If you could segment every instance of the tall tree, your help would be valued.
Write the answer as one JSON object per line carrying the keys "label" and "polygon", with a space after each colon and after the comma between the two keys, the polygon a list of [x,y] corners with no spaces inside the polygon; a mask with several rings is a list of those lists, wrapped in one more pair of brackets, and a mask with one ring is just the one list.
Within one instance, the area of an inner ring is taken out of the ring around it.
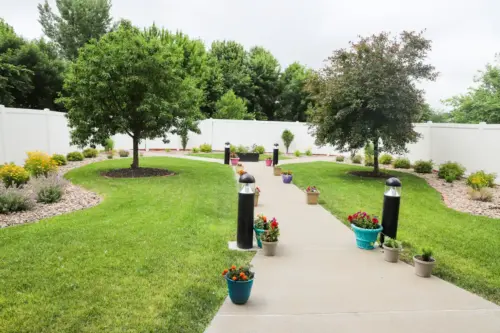
{"label": "tall tree", "polygon": [[499,58],[497,55],[497,64],[487,64],[485,71],[480,72],[479,76],[475,78],[476,86],[469,88],[468,94],[455,96],[445,101],[448,105],[452,107],[451,116],[453,122],[462,123],[474,123],[485,122],[491,124],[500,124],[500,67],[498,66]]}
{"label": "tall tree", "polygon": [[122,22],[116,30],[105,35],[99,41],[93,40],[81,49],[78,58],[71,66],[64,84],[64,96],[62,100],[67,108],[69,124],[72,129],[72,140],[74,144],[83,145],[90,143],[101,143],[107,138],[117,133],[128,134],[133,140],[133,162],[131,166],[134,169],[139,167],[138,149],[140,140],[158,138],[179,127],[184,119],[193,119],[198,111],[202,96],[202,91],[196,87],[197,80],[186,74],[183,65],[185,60],[183,47],[176,43],[163,41],[158,38],[152,38],[126,22]]}
{"label": "tall tree", "polygon": [[57,44],[62,54],[69,59],[75,59],[78,54],[78,49],[80,48],[93,38],[98,39],[103,35],[110,30],[111,20],[110,12],[111,4],[111,0],[56,0],[56,5],[59,15],[53,12],[47,0],[42,4],[38,4],[39,16],[39,23],[42,25],[43,31],[48,38]]}
{"label": "tall tree", "polygon": [[293,63],[287,67],[280,77],[280,85],[282,90],[279,98],[279,102],[275,117],[276,120],[305,122],[307,119],[307,112],[308,108],[313,102],[312,93],[306,89],[307,84],[313,75],[313,71],[298,63]]}
{"label": "tall tree", "polygon": [[394,39],[387,32],[365,38],[361,38],[348,49],[341,49],[334,52],[325,68],[321,72],[316,82],[319,86],[320,93],[317,97],[317,106],[312,115],[312,130],[316,137],[316,143],[320,145],[331,144],[341,151],[350,151],[359,149],[369,142],[374,144],[374,174],[379,174],[378,156],[381,150],[394,153],[406,152],[406,144],[417,140],[419,135],[414,129],[412,123],[422,110],[424,99],[423,91],[416,87],[416,80],[435,80],[437,73],[433,67],[425,62],[428,53],[431,49],[431,41],[424,38],[422,33],[404,32]]}
{"label": "tall tree", "polygon": [[252,95],[248,97],[249,101],[249,112],[253,113],[257,119],[265,119],[274,120],[277,106],[278,98],[280,91],[279,81],[280,71],[280,65],[276,58],[267,50],[262,47],[255,46],[251,49],[249,53],[248,68],[253,87],[252,91]]}
{"label": "tall tree", "polygon": [[253,119],[253,115],[248,114],[246,104],[244,100],[235,95],[235,93],[231,90],[227,91],[216,104],[216,113],[214,114],[214,118],[219,119],[237,119],[241,120],[246,119]]}

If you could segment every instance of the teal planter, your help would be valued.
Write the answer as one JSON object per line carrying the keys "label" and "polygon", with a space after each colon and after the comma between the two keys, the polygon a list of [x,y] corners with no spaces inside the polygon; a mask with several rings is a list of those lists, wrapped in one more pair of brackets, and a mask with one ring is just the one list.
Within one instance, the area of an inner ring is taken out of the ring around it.
{"label": "teal planter", "polygon": [[228,288],[229,297],[234,304],[245,304],[248,300],[250,296],[253,283],[253,279],[248,281],[232,281],[226,277],[227,284]]}
{"label": "teal planter", "polygon": [[262,248],[261,235],[266,231],[263,229],[258,229],[254,228],[256,238],[258,247],[261,248]]}
{"label": "teal planter", "polygon": [[383,229],[380,225],[380,228],[376,229],[366,229],[360,228],[354,225],[354,224],[350,224],[355,234],[356,240],[356,244],[358,248],[365,249],[369,250],[374,249],[374,245],[377,240],[378,235],[382,230]]}

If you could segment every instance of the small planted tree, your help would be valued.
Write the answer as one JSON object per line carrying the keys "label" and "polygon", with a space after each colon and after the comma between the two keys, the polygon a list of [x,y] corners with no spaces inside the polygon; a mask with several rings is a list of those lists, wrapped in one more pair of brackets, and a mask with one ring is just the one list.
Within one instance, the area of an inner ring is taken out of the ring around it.
{"label": "small planted tree", "polygon": [[316,106],[311,115],[311,127],[318,145],[331,144],[341,151],[349,151],[360,149],[367,142],[373,143],[373,174],[379,175],[379,166],[378,157],[381,150],[393,153],[405,153],[407,143],[415,142],[419,136],[411,124],[420,117],[424,106],[423,91],[417,87],[416,82],[420,80],[433,80],[437,77],[434,67],[424,62],[431,47],[431,41],[424,38],[421,33],[402,32],[397,39],[386,33],[371,36],[352,43],[349,49],[341,49],[334,52],[325,68],[319,72],[310,86],[316,91]]}
{"label": "small planted tree", "polygon": [[281,136],[286,149],[286,153],[288,154],[289,148],[294,138],[294,134],[290,131],[291,130],[285,129],[282,134],[282,136]]}
{"label": "small planted tree", "polygon": [[152,139],[163,136],[173,128],[181,128],[183,119],[194,119],[199,109],[199,102],[202,95],[193,78],[187,75],[183,66],[184,56],[183,48],[178,44],[146,35],[126,22],[122,22],[116,31],[107,34],[98,41],[93,41],[80,49],[78,58],[71,66],[65,80],[62,101],[68,110],[69,125],[72,129],[72,142],[77,145],[99,144],[109,137],[118,133],[130,135],[133,142],[133,160],[131,168],[136,170],[139,166],[139,141],[145,139]]}
{"label": "small planted tree", "polygon": [[216,104],[216,111],[213,117],[217,119],[237,119],[241,120],[246,119],[251,119],[252,115],[247,112],[247,107],[245,101],[241,98],[235,95],[236,94],[231,90],[227,91]]}

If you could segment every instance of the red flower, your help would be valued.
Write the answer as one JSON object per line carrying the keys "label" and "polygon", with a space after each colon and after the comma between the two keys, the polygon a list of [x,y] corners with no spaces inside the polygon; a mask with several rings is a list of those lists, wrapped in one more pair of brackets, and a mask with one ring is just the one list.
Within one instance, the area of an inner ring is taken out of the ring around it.
{"label": "red flower", "polygon": [[351,222],[352,222],[353,218],[353,216],[349,215],[348,217],[348,221]]}
{"label": "red flower", "polygon": [[372,221],[373,223],[378,224],[379,222],[380,221],[376,218],[373,218]]}
{"label": "red flower", "polygon": [[273,228],[277,228],[278,226],[278,222],[274,221],[271,223],[271,227]]}

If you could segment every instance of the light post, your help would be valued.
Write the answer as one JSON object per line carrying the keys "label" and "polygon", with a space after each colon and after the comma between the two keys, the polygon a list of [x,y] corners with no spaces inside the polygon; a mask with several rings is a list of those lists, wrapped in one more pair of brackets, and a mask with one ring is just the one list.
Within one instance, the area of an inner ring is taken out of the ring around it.
{"label": "light post", "polygon": [[245,173],[239,177],[240,189],[238,196],[238,214],[237,237],[237,247],[241,249],[251,249],[253,246],[253,233],[254,207],[255,185],[255,178],[247,173]]}
{"label": "light post", "polygon": [[396,240],[397,233],[399,213],[401,195],[402,185],[400,180],[394,177],[387,179],[385,186],[384,199],[382,217],[382,225],[383,229],[380,238],[380,245],[383,245],[385,236],[390,237]]}
{"label": "light post", "polygon": [[230,142],[226,142],[225,144],[224,157],[224,164],[229,165],[230,157]]}
{"label": "light post", "polygon": [[277,143],[274,144],[273,155],[273,166],[274,166],[278,165],[279,160],[277,159],[279,159],[278,155],[279,157],[278,150],[279,152],[278,148],[279,144]]}

